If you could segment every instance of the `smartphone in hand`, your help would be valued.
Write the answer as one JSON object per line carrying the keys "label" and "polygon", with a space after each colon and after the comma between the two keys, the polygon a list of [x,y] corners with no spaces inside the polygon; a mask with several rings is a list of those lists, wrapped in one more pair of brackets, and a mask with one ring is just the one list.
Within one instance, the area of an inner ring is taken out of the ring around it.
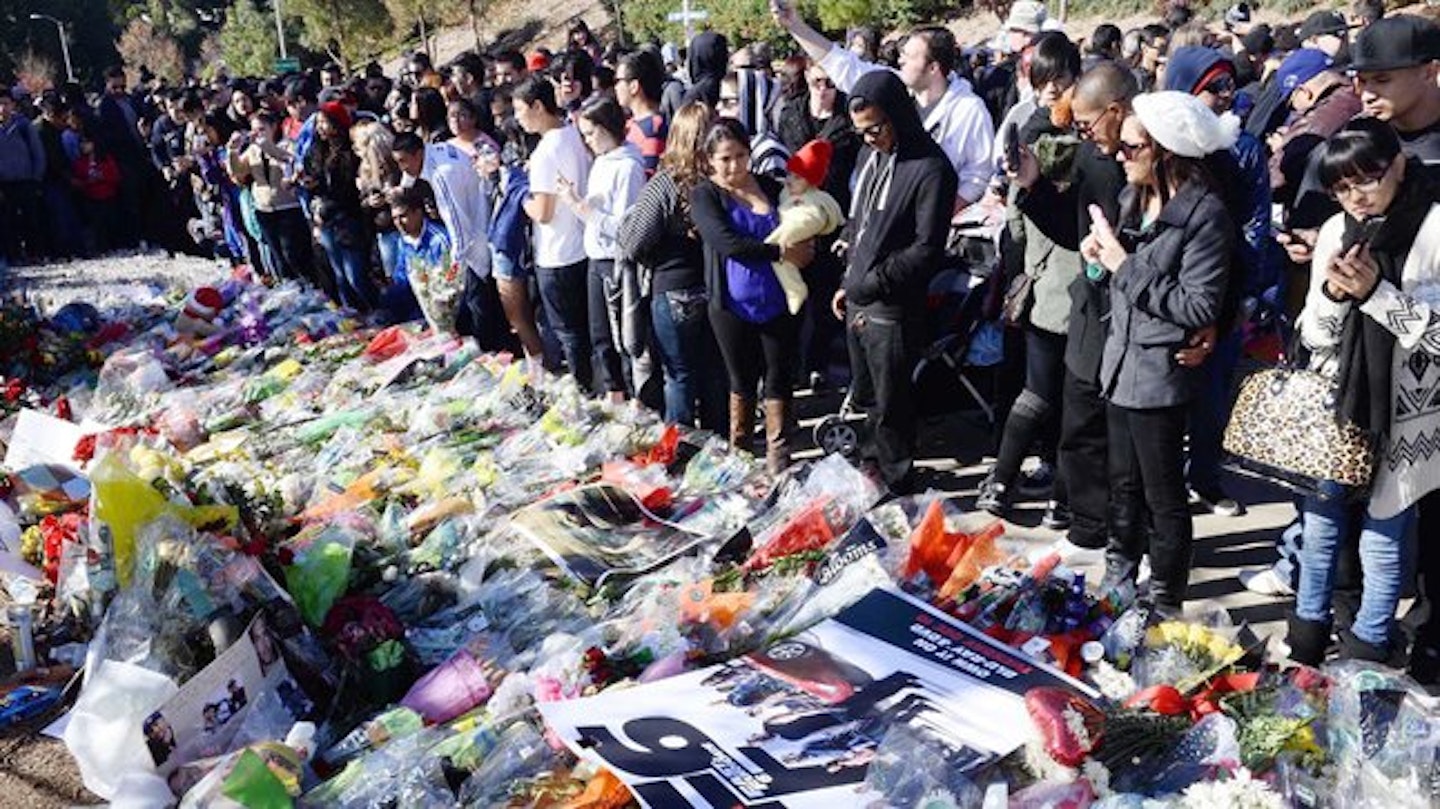
{"label": "smartphone in hand", "polygon": [[1006,169],[1011,173],[1019,172],[1021,156],[1018,126],[1012,122],[1006,125],[1005,134],[1005,151]]}

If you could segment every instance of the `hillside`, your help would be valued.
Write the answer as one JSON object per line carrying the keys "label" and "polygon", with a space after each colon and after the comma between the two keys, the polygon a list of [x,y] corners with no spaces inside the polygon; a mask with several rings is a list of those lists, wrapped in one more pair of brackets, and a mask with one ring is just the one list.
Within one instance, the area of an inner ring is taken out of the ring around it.
{"label": "hillside", "polygon": [[[611,5],[601,0],[498,0],[481,24],[481,40],[485,46],[498,39],[506,46],[525,51],[541,46],[554,48],[563,46],[567,25],[576,17],[583,19],[595,31],[606,31],[607,42],[611,35]],[[1104,21],[1113,23],[1125,29],[1154,21],[1154,13],[1115,13],[1117,7],[1142,5],[1144,0],[1104,0],[1089,2],[1071,2],[1066,28],[1074,36],[1083,37]],[[993,13],[983,11],[966,14],[947,23],[963,44],[974,44],[994,35],[1001,22]],[[1308,4],[1301,0],[1276,0],[1257,10],[1255,20],[1273,25],[1301,20],[1313,10],[1337,7],[1339,3]],[[469,27],[441,29],[431,40],[432,53],[438,63],[442,63],[475,46],[475,37]],[[1400,10],[1434,16],[1440,13],[1440,9],[1421,3]],[[1059,2],[1051,2],[1053,14]]]}

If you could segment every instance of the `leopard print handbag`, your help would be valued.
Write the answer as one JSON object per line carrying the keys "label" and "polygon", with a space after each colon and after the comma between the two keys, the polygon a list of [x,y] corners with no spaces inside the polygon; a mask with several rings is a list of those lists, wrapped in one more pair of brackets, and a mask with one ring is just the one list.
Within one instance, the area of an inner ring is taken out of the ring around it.
{"label": "leopard print handbag", "polygon": [[1296,490],[1313,492],[1319,482],[1331,481],[1364,490],[1370,486],[1375,465],[1375,449],[1369,434],[1353,425],[1340,423],[1336,415],[1337,383],[1319,372],[1283,367],[1264,369],[1249,375],[1242,385],[1223,436],[1223,448],[1244,469]]}

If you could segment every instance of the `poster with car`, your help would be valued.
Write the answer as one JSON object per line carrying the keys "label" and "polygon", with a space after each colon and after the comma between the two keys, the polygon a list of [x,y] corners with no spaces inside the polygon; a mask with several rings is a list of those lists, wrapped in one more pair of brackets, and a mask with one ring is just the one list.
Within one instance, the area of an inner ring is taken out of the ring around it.
{"label": "poster with car", "polygon": [[888,731],[901,726],[925,739],[944,758],[935,765],[965,771],[1008,754],[1026,741],[1030,725],[1022,697],[1033,686],[1057,686],[1095,697],[1091,688],[979,633],[901,592],[877,588],[834,618],[755,653],[712,668],[591,698],[541,705],[547,724],[578,754],[609,767],[648,807],[784,807],[825,809],[866,804],[862,784]]}

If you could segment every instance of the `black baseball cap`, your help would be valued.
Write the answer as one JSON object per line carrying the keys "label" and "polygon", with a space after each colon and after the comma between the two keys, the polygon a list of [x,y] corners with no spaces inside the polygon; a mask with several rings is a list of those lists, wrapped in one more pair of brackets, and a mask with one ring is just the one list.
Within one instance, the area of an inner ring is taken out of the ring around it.
{"label": "black baseball cap", "polygon": [[1353,72],[1375,72],[1408,68],[1440,59],[1440,27],[1428,19],[1413,15],[1396,15],[1380,19],[1364,29],[1351,46],[1349,70]]}
{"label": "black baseball cap", "polygon": [[1327,35],[1343,36],[1348,29],[1348,25],[1345,19],[1340,13],[1333,11],[1316,11],[1306,18],[1298,33],[1298,37],[1302,42],[1312,37]]}

